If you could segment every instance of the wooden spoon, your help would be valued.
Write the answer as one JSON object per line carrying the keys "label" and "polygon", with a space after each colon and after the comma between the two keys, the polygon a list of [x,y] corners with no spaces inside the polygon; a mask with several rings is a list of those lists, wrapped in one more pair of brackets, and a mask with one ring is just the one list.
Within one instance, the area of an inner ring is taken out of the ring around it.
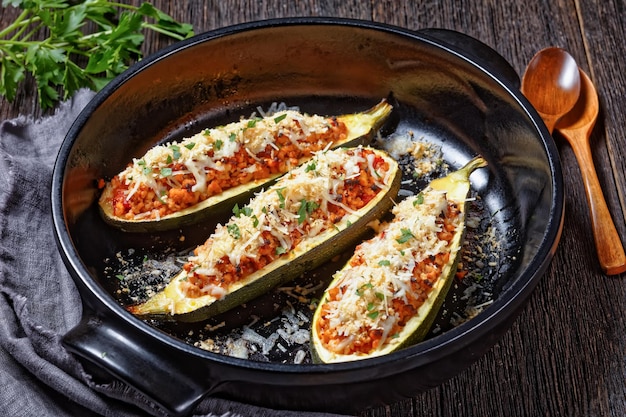
{"label": "wooden spoon", "polygon": [[588,203],[590,208],[590,214],[596,248],[601,266],[606,275],[619,274],[626,271],[626,257],[623,246],[608,209],[595,169],[589,142],[589,138],[596,121],[599,110],[599,103],[597,93],[591,80],[584,71],[579,70],[580,76],[582,82],[579,99],[573,109],[556,123],[556,130],[567,139],[574,152],[578,162],[583,179]]}
{"label": "wooden spoon", "polygon": [[578,100],[580,92],[580,77],[577,64],[571,55],[562,49],[555,47],[551,47],[539,51],[530,61],[522,78],[521,91],[528,99],[540,115],[551,135],[558,120],[572,109]]}

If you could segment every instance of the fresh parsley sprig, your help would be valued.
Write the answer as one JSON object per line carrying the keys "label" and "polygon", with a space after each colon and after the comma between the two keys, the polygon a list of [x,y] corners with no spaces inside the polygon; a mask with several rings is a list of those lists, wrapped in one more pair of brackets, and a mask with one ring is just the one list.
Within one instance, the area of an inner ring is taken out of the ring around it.
{"label": "fresh parsley sprig", "polygon": [[[180,23],[148,2],[138,6],[102,0],[75,1],[71,0],[2,0],[3,7],[12,6],[23,10],[10,25],[0,31],[0,94],[10,101],[14,100],[19,86],[26,78],[28,74],[32,75],[37,87],[40,106],[44,109],[52,107],[62,97],[66,99],[79,89],[85,87],[97,91],[122,72],[135,60],[142,57],[140,48],[144,41],[143,30],[151,30],[181,41],[194,34],[191,24]],[[41,34],[48,37],[40,41]]]}

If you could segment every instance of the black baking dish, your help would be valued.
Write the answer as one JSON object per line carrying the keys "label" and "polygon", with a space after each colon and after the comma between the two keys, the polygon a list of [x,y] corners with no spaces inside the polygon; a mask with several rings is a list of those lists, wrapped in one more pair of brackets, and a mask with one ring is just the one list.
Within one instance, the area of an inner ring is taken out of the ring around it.
{"label": "black baking dish", "polygon": [[[52,202],[55,231],[62,256],[84,300],[83,320],[63,339],[68,349],[78,355],[96,379],[121,379],[141,391],[174,415],[188,414],[206,394],[276,408],[349,412],[407,397],[437,385],[462,371],[486,352],[510,326],[548,266],[558,244],[563,218],[563,186],[556,146],[536,113],[518,90],[520,80],[501,57],[474,39],[454,32],[438,30],[413,31],[372,22],[327,18],[293,18],[249,23],[208,32],[176,44],[145,59],[114,80],[87,105],[70,130],[60,150],[52,181]],[[265,362],[221,355],[198,348],[164,328],[136,319],[121,306],[104,271],[103,260],[134,247],[157,252],[168,246],[182,248],[205,237],[209,228],[201,225],[159,234],[126,234],[105,225],[97,213],[98,179],[114,176],[134,156],[139,156],[157,142],[178,138],[206,126],[225,122],[277,101],[299,106],[305,112],[333,115],[362,110],[384,97],[392,97],[396,106],[392,130],[417,132],[440,145],[446,162],[455,169],[478,153],[487,159],[489,167],[472,177],[474,188],[493,217],[505,254],[494,289],[493,302],[472,320],[433,335],[421,343],[386,356],[358,362],[324,365]]]}

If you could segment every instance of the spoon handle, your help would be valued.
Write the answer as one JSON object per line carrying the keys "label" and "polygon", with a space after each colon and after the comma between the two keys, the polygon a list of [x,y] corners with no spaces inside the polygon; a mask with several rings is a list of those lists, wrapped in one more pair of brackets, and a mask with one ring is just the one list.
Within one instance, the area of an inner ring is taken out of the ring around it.
{"label": "spoon handle", "polygon": [[615,275],[626,271],[626,257],[623,246],[608,208],[596,173],[590,148],[587,138],[581,130],[573,129],[560,129],[559,131],[569,142],[578,161],[583,180],[590,211],[590,215],[596,249],[601,267],[606,275]]}

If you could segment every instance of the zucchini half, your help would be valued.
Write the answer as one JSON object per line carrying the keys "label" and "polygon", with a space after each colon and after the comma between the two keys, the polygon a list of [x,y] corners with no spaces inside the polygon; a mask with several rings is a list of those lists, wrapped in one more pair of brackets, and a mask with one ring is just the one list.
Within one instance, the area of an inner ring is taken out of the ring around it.
{"label": "zucchini half", "polygon": [[[268,189],[258,194],[243,208],[235,207],[234,214],[225,225],[218,225],[205,244],[198,247],[181,272],[171,279],[166,288],[141,304],[128,307],[128,311],[144,318],[193,322],[203,320],[242,304],[299,275],[318,266],[355,244],[368,230],[367,225],[390,209],[400,187],[401,171],[396,161],[383,151],[365,147],[338,149],[316,153],[313,159],[282,177]],[[337,217],[332,214],[347,198],[344,193],[361,179],[370,177],[369,182],[362,186],[362,190],[353,193],[359,197],[369,195],[358,210],[347,210]],[[252,260],[270,260],[262,268],[224,284],[229,278],[223,271],[227,262],[231,270],[244,271]],[[204,281],[201,285],[202,291],[190,295],[189,284],[196,285],[199,273]],[[294,239],[296,228],[304,234]],[[282,243],[291,239],[291,243]]]}
{"label": "zucchini half", "polygon": [[[393,209],[395,217],[393,221],[381,226],[376,236],[357,247],[353,256],[342,269],[336,273],[321,299],[313,318],[311,332],[311,348],[314,361],[320,363],[345,362],[381,356],[422,340],[428,332],[445,298],[456,271],[465,228],[465,203],[470,187],[469,176],[477,168],[486,166],[486,161],[478,156],[460,170],[433,181],[420,193],[404,200]],[[446,221],[450,222],[450,229],[445,229]]]}
{"label": "zucchini half", "polygon": [[[226,189],[203,200],[194,205],[154,219],[145,217],[129,219],[121,217],[115,215],[113,207],[115,196],[115,191],[110,181],[105,185],[99,201],[99,210],[103,219],[109,224],[127,232],[147,232],[171,230],[228,212],[236,204],[241,204],[248,200],[253,193],[266,188],[285,172],[274,174]],[[346,125],[347,131],[346,137],[341,140],[329,144],[329,148],[350,147],[369,144],[377,131],[385,122],[392,110],[392,106],[384,99],[379,103],[365,112],[337,116],[336,119]],[[178,143],[163,145],[159,148],[169,148],[176,147],[178,155],[187,153],[187,149],[194,146],[194,138],[188,138]],[[248,119],[215,128],[216,131],[226,132],[239,125],[247,126],[256,124],[255,119]],[[149,167],[143,165],[143,169],[148,171],[150,176],[156,178],[163,170],[157,166]],[[277,125],[282,116],[278,115],[264,118],[275,120]],[[299,159],[298,164],[302,164],[312,156],[308,156]],[[135,159],[133,164],[140,164],[144,159]],[[122,179],[123,172],[117,175]],[[228,138],[221,143],[228,142]]]}

